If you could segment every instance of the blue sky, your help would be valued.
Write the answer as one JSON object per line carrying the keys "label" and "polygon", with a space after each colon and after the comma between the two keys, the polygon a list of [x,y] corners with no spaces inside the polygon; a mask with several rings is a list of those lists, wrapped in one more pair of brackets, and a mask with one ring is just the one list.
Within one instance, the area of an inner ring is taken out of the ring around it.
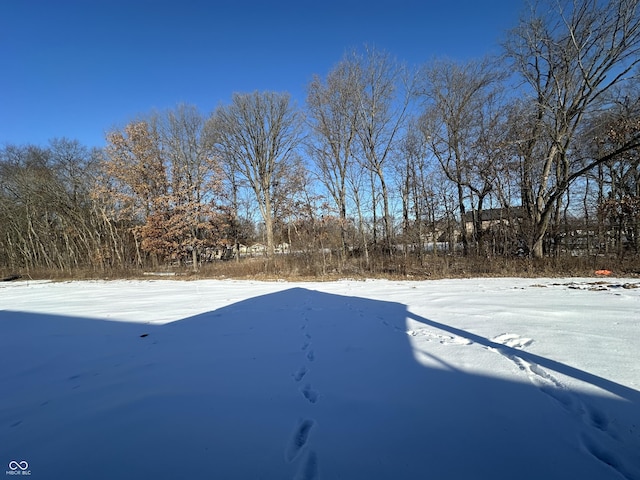
{"label": "blue sky", "polygon": [[0,144],[45,144],[53,137],[75,138],[88,146],[104,146],[104,133],[154,109],[171,108],[182,102],[196,105],[206,114],[222,103],[228,103],[232,93],[259,90],[288,91],[301,106],[304,102],[306,85],[314,74],[324,76],[342,57],[347,50],[369,44],[413,65],[421,64],[440,56],[463,60],[497,52],[505,31],[515,26],[524,3],[520,0],[397,0],[390,2],[343,0],[305,1],[207,0],[0,0]]}

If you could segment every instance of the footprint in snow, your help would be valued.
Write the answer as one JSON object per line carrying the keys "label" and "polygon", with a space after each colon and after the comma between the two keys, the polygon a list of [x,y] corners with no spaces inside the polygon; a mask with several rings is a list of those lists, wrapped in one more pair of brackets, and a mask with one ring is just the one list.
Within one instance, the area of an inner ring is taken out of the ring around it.
{"label": "footprint in snow", "polygon": [[446,345],[470,345],[474,342],[466,338],[458,336],[453,336],[434,333],[427,329],[422,328],[422,329],[404,331],[407,335],[415,337],[425,337],[427,341],[436,341],[441,344]]}
{"label": "footprint in snow", "polygon": [[[488,347],[488,349],[503,356],[515,364],[521,371],[525,372],[533,385],[556,402],[576,419],[592,431],[581,434],[581,442],[584,448],[595,458],[614,469],[623,477],[629,480],[635,477],[627,472],[626,468],[614,453],[616,449],[608,448],[605,443],[617,442],[617,435],[610,428],[610,421],[607,415],[603,412],[590,405],[583,403],[577,395],[553,375],[537,364],[526,360],[514,353],[503,349]],[[533,343],[532,339],[525,338],[518,335],[505,333],[495,337],[493,341],[514,349],[523,348]],[[603,434],[607,435],[600,440],[597,437]]]}
{"label": "footprint in snow", "polygon": [[620,460],[615,452],[606,447],[594,437],[584,433],[580,437],[580,441],[584,449],[595,458],[601,462],[607,465],[617,472],[623,478],[627,480],[633,480],[636,478],[635,474],[628,470],[627,466]]}
{"label": "footprint in snow", "polygon": [[521,349],[529,346],[533,343],[533,339],[522,337],[516,334],[504,333],[492,338],[493,343],[497,343],[513,348]]}
{"label": "footprint in snow", "polygon": [[305,445],[307,444],[311,430],[315,423],[312,419],[306,419],[299,422],[291,436],[285,450],[285,460],[290,463],[296,459]]}
{"label": "footprint in snow", "polygon": [[306,384],[305,386],[300,389],[300,391],[306,400],[310,402],[311,404],[315,404],[318,401],[319,395],[317,391],[313,390],[310,384]]}
{"label": "footprint in snow", "polygon": [[305,366],[301,366],[292,376],[296,382],[300,382],[308,372],[308,370]]}
{"label": "footprint in snow", "polygon": [[594,427],[604,432],[609,433],[612,437],[616,437],[613,433],[609,431],[610,420],[604,413],[588,406],[587,407],[586,412],[590,423]]}
{"label": "footprint in snow", "polygon": [[393,330],[397,332],[399,332],[403,331],[402,329],[396,326],[391,324],[386,320],[382,317],[379,316],[377,317],[385,327],[390,328]]}
{"label": "footprint in snow", "polygon": [[294,477],[294,480],[317,480],[319,477],[318,461],[317,454],[313,451],[309,451],[305,456],[298,469]]}

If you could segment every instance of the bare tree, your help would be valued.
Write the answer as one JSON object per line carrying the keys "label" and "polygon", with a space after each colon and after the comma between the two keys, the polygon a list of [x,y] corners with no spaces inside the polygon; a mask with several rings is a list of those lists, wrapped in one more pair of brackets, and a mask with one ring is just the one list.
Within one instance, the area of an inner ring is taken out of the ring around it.
{"label": "bare tree", "polygon": [[76,141],[65,139],[53,139],[47,147],[26,146],[22,147],[8,145],[0,150],[0,253],[0,266],[9,266],[13,269],[47,268],[69,271],[75,268],[98,266],[103,233],[100,223],[94,211],[90,193],[94,178],[95,152],[91,151]]}
{"label": "bare tree", "polygon": [[547,0],[532,6],[530,13],[510,35],[505,47],[508,56],[529,90],[530,96],[518,124],[527,126],[518,140],[518,155],[521,161],[521,184],[523,205],[528,213],[532,227],[530,242],[533,257],[543,257],[543,242],[554,213],[559,210],[561,200],[572,182],[600,164],[637,145],[640,138],[633,138],[626,144],[595,158],[584,159],[574,154],[576,138],[589,119],[600,110],[608,108],[606,95],[616,86],[631,79],[634,69],[640,61],[640,0],[612,0],[608,2],[593,0]]}
{"label": "bare tree", "polygon": [[51,168],[49,150],[31,145],[22,147],[7,145],[0,153],[0,201],[2,220],[2,245],[11,265],[28,269],[37,267],[54,268],[65,268],[57,254],[57,246],[53,242],[56,238],[57,231],[55,205],[60,187]]}
{"label": "bare tree", "polygon": [[[387,174],[390,162],[398,151],[402,130],[405,125],[411,100],[414,93],[414,77],[410,75],[406,67],[391,57],[388,53],[371,48],[365,48],[364,55],[354,51],[346,59],[358,73],[356,88],[353,90],[357,100],[357,134],[359,149],[357,154],[362,165],[371,173],[373,212],[376,216],[376,197],[375,180],[379,184],[382,203],[382,217],[385,247],[388,252],[392,252],[393,223],[390,210],[390,199]],[[374,232],[376,227],[374,218]]]}
{"label": "bare tree", "polygon": [[463,64],[446,60],[433,62],[425,68],[423,94],[426,99],[426,110],[422,120],[421,128],[448,179],[456,185],[461,237],[464,255],[469,253],[469,241],[466,225],[467,207],[471,207],[474,218],[474,236],[480,245],[482,229],[480,225],[484,198],[494,189],[495,169],[495,148],[492,142],[497,141],[493,132],[497,127],[499,108],[495,107],[502,87],[501,82],[502,75],[490,60],[474,61]]}
{"label": "bare tree", "polygon": [[[614,245],[619,256],[623,256],[628,249],[637,254],[640,250],[640,148],[628,150],[603,164],[596,179],[599,185],[598,208],[601,217],[608,225],[607,230],[613,234]],[[599,121],[600,133],[597,138],[597,142],[589,142],[586,147],[600,151],[614,150],[627,143],[629,139],[640,135],[640,99],[636,90],[631,97],[625,96],[622,102],[606,114],[606,119]]]}
{"label": "bare tree", "polygon": [[352,62],[344,59],[329,72],[325,81],[316,76],[309,85],[307,91],[307,100],[308,118],[312,133],[308,143],[311,156],[317,168],[319,177],[337,207],[341,229],[341,259],[343,260],[346,252],[347,210],[347,181],[349,165],[354,161],[353,154],[358,122],[357,107],[355,89],[358,83],[358,70]]}
{"label": "bare tree", "polygon": [[423,249],[423,228],[422,215],[424,210],[423,197],[420,187],[421,173],[426,155],[426,143],[423,136],[417,127],[417,122],[415,120],[410,122],[401,144],[400,150],[405,161],[396,165],[398,173],[399,184],[402,200],[402,233],[405,257],[408,253],[410,244],[416,250],[421,261]]}
{"label": "bare tree", "polygon": [[49,141],[50,162],[52,170],[60,185],[55,198],[50,200],[58,213],[57,217],[62,231],[58,238],[64,245],[68,265],[75,267],[83,265],[97,266],[96,257],[100,257],[100,238],[103,230],[96,220],[91,199],[91,191],[95,182],[98,166],[98,155],[96,151],[88,149],[78,141],[64,138],[57,138]]}
{"label": "bare tree", "polygon": [[[241,215],[242,195],[244,185],[246,182],[238,175],[234,162],[226,162],[220,159],[221,168],[224,176],[223,185],[223,195],[228,199],[230,222],[229,228],[230,238],[236,251],[236,262],[240,262],[240,257],[241,241],[246,241],[246,235],[243,235],[242,228],[243,220]],[[215,139],[215,133],[209,132],[210,137]],[[212,126],[212,121],[207,125]],[[243,219],[248,222],[248,218]],[[249,211],[248,205],[246,210]]]}
{"label": "bare tree", "polygon": [[231,104],[217,108],[211,120],[216,143],[223,161],[233,162],[235,171],[244,177],[253,191],[265,225],[268,255],[274,255],[274,212],[273,197],[274,187],[278,179],[287,177],[283,174],[290,165],[300,141],[300,115],[291,104],[289,95],[272,92],[256,92],[248,94],[234,94]]}
{"label": "bare tree", "polygon": [[[359,162],[349,165],[347,173],[347,181],[351,198],[355,207],[355,211],[357,218],[357,236],[354,243],[355,253],[361,252],[365,262],[365,267],[369,268],[370,264],[369,245],[369,237],[367,233],[367,223],[365,219],[363,204],[363,184],[366,174],[363,170],[362,166]],[[359,245],[356,248],[355,244]]]}

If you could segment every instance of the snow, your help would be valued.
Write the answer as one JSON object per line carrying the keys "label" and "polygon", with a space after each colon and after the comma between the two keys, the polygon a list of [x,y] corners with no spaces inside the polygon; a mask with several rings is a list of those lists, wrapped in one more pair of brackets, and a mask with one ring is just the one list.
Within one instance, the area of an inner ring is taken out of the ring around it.
{"label": "snow", "polygon": [[83,281],[62,283],[25,281],[0,284],[0,457],[8,477],[26,475],[46,479],[138,479],[142,478],[275,479],[640,479],[640,288],[637,279],[520,279],[508,278],[410,282],[376,280],[303,283],[214,280]]}

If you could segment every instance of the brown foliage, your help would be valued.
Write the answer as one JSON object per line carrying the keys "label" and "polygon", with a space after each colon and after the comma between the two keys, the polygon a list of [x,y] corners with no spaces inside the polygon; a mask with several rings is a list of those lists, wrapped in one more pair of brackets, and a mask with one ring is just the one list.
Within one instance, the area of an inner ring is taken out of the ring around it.
{"label": "brown foliage", "polygon": [[140,249],[146,253],[167,261],[185,260],[190,254],[197,265],[199,249],[227,243],[224,233],[229,219],[214,203],[221,190],[220,172],[206,145],[206,139],[202,132],[204,120],[198,116],[197,111],[183,106],[163,116],[154,116],[148,121],[144,120],[131,123],[121,131],[111,132],[107,137],[106,158],[103,164],[103,171],[106,181],[102,184],[111,206],[110,212],[118,219],[127,222],[139,242]]}

